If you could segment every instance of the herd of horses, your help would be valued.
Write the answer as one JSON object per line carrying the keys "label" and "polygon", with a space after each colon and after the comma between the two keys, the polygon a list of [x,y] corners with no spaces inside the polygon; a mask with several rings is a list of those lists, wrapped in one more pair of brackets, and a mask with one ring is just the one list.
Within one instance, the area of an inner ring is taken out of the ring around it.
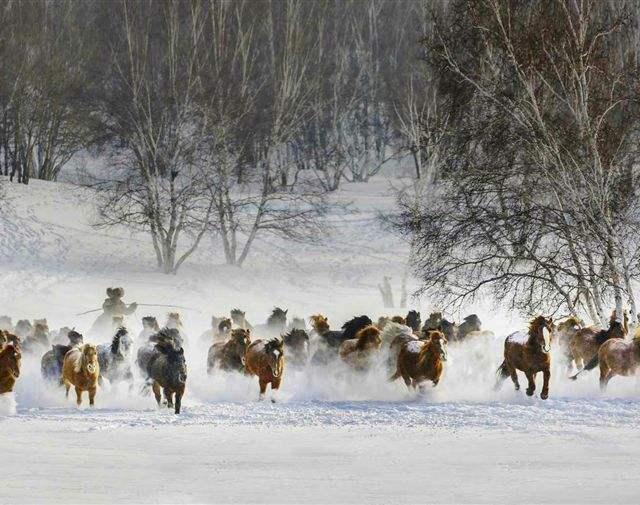
{"label": "herd of horses", "polygon": [[[429,381],[436,387],[442,378],[448,354],[448,344],[493,337],[493,332],[484,331],[477,315],[469,315],[459,324],[448,321],[439,313],[432,313],[423,324],[419,311],[411,310],[405,316],[381,317],[374,321],[366,315],[354,317],[337,329],[332,328],[327,317],[321,314],[309,316],[310,329],[303,318],[288,319],[288,311],[277,306],[264,324],[251,325],[242,310],[234,309],[226,316],[212,318],[211,327],[194,342],[188,342],[179,313],[170,313],[164,326],[160,327],[155,317],[147,316],[142,319],[143,329],[135,340],[123,324],[122,316],[114,318],[114,331],[110,342],[97,345],[84,341],[83,335],[73,329],[65,328],[50,333],[46,320],[20,321],[14,326],[8,316],[0,316],[0,394],[12,391],[20,374],[22,353],[41,356],[41,372],[44,380],[64,387],[67,398],[71,387],[75,389],[77,405],[81,406],[83,393],[87,391],[91,407],[95,404],[96,392],[103,381],[133,383],[135,368],[145,380],[143,391],[152,391],[159,406],[164,404],[179,414],[187,382],[187,367],[184,346],[206,347],[206,370],[212,377],[223,371],[258,377],[259,399],[263,399],[270,384],[273,402],[283,379],[286,366],[302,370],[341,362],[355,373],[368,371],[377,363],[383,362],[391,382],[400,379],[411,389],[422,389]],[[600,367],[600,384],[603,390],[614,375],[633,375],[640,364],[640,332],[628,340],[628,318],[626,311],[620,318],[614,310],[607,328],[588,327],[576,317],[570,317],[556,325],[550,317],[536,316],[526,330],[510,334],[505,340],[503,361],[497,370],[496,389],[509,376],[519,391],[518,370],[527,377],[526,395],[534,395],[536,375],[542,372],[543,382],[540,398],[548,399],[551,370],[552,341],[557,341],[559,354],[569,373],[575,366],[579,371],[569,378],[575,379],[585,370]]]}

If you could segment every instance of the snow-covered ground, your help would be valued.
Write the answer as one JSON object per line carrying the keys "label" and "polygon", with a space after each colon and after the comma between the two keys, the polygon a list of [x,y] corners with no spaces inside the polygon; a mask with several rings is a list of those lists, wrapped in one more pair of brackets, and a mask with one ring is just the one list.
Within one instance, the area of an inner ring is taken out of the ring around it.
{"label": "snow-covered ground", "polygon": [[[15,395],[0,396],[0,448],[5,476],[0,491],[0,503],[84,502],[173,503],[181,502],[356,503],[463,502],[474,503],[637,503],[640,489],[636,477],[640,459],[640,404],[636,379],[614,379],[606,396],[598,392],[596,373],[586,374],[577,382],[569,382],[560,363],[554,364],[549,401],[514,392],[509,381],[497,393],[493,387],[504,335],[523,324],[519,317],[480,305],[473,308],[497,336],[452,347],[442,384],[420,396],[407,392],[402,382],[388,383],[382,362],[366,375],[355,375],[341,365],[313,372],[286,370],[278,404],[257,403],[257,381],[236,375],[206,376],[204,349],[194,344],[213,314],[221,315],[236,305],[246,310],[250,322],[263,322],[275,304],[288,308],[291,316],[325,312],[336,325],[356,314],[385,315],[376,286],[384,275],[391,275],[397,299],[407,257],[407,245],[377,225],[376,213],[394,205],[387,181],[381,178],[366,184],[348,184],[334,197],[350,205],[351,212],[332,215],[332,232],[320,245],[302,246],[270,238],[259,242],[243,269],[225,266],[216,241],[207,242],[175,277],[154,272],[153,252],[145,236],[122,229],[95,229],[94,194],[70,185],[32,181],[28,188],[17,184],[7,188],[10,201],[0,212],[0,312],[16,319],[46,317],[52,329],[65,325],[86,331],[96,315],[74,315],[100,306],[107,286],[124,285],[127,302],[178,304],[196,309],[182,312],[192,344],[187,350],[189,378],[181,416],[156,408],[153,399],[128,388],[106,387],[98,392],[96,409],[79,409],[58,389],[42,384],[38,356],[25,356]],[[431,308],[427,300],[414,300],[410,305],[426,315]],[[136,316],[155,315],[164,320],[166,309],[139,310]],[[139,320],[129,321],[136,334]]]}

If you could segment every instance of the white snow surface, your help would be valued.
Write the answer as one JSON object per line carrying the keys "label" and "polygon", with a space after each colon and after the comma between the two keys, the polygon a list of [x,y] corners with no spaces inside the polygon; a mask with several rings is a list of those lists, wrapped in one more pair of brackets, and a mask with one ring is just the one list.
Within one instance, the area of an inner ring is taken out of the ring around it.
{"label": "white snow surface", "polygon": [[[46,317],[52,330],[64,325],[86,332],[97,314],[74,315],[101,305],[106,286],[124,285],[126,302],[177,304],[197,309],[181,311],[190,343],[186,350],[189,372],[182,413],[178,417],[139,392],[143,378],[137,377],[134,387],[107,384],[97,392],[95,409],[77,408],[61,389],[42,383],[39,356],[25,356],[14,394],[0,396],[0,446],[4,472],[0,503],[637,503],[640,490],[637,478],[640,461],[640,404],[636,378],[614,378],[606,394],[599,393],[596,371],[583,374],[577,382],[570,381],[555,347],[549,400],[539,400],[540,376],[534,398],[515,391],[509,379],[495,392],[495,371],[501,362],[504,336],[525,327],[523,319],[482,303],[448,316],[457,320],[474,311],[497,337],[479,337],[463,344],[450,343],[444,377],[436,388],[428,386],[422,395],[407,390],[401,379],[389,384],[384,355],[367,374],[354,373],[341,363],[321,370],[285,370],[278,403],[258,402],[257,379],[234,374],[206,375],[206,349],[198,345],[197,336],[208,328],[210,317],[241,306],[253,324],[263,323],[274,306],[289,308],[289,317],[325,313],[336,328],[347,318],[365,313],[374,318],[407,310],[384,310],[376,285],[389,274],[397,297],[408,254],[407,245],[377,223],[376,213],[394,205],[387,180],[376,179],[367,184],[347,184],[333,197],[351,207],[331,216],[332,232],[318,245],[289,244],[269,237],[259,241],[243,269],[225,266],[215,238],[204,244],[176,276],[155,272],[152,247],[144,234],[124,229],[97,229],[92,190],[34,180],[28,186],[10,185],[0,213],[0,313],[17,319]],[[129,322],[133,336],[139,332],[141,316],[156,315],[162,324],[169,309],[143,308]],[[421,309],[423,319],[435,308],[427,300],[413,299],[409,308]],[[418,285],[410,276],[409,288]]]}

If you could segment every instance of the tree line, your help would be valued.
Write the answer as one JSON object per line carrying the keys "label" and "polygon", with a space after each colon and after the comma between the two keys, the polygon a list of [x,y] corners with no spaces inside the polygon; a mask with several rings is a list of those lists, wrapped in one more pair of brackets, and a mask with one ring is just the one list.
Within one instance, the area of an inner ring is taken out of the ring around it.
{"label": "tree line", "polygon": [[422,292],[453,307],[490,292],[501,305],[528,313],[573,314],[606,326],[613,306],[621,319],[623,306],[638,320],[634,291],[640,273],[638,228],[640,215],[639,175],[640,77],[638,55],[640,7],[636,1],[560,0],[545,2],[518,2],[507,0],[467,0],[446,2],[440,10],[431,12],[422,44],[425,50],[424,71],[432,77],[422,91],[433,98],[432,116],[423,118],[419,134],[432,140],[433,179],[415,191],[400,193],[396,225],[412,240],[412,262],[422,281]]}
{"label": "tree line", "polygon": [[86,174],[86,183],[98,190],[101,226],[125,224],[148,232],[160,270],[174,274],[207,235],[218,235],[228,264],[242,265],[257,237],[270,234],[296,241],[317,240],[322,234],[329,195],[344,181],[367,182],[391,159],[411,155],[417,177],[422,177],[428,156],[417,127],[425,106],[421,91],[425,77],[420,59],[424,50],[420,43],[425,30],[427,3],[408,0],[116,0],[6,0],[0,8],[0,172],[14,182],[26,184],[33,178],[55,181],[73,157],[84,150],[108,160],[103,169]]}

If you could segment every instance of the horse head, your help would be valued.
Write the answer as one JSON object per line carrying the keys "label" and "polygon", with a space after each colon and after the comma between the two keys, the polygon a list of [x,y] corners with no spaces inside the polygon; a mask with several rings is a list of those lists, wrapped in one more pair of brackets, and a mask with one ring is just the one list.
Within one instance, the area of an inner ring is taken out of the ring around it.
{"label": "horse head", "polygon": [[0,363],[4,363],[4,367],[6,367],[14,378],[18,378],[20,376],[21,354],[19,347],[12,344],[6,344],[0,353]]}
{"label": "horse head", "polygon": [[122,358],[126,358],[129,356],[133,342],[126,328],[121,326],[116,333],[112,341],[111,348],[111,353],[118,356]]}
{"label": "horse head", "polygon": [[284,310],[279,307],[275,307],[272,312],[267,321],[267,325],[272,326],[276,326],[284,328],[286,325],[288,309]]}
{"label": "horse head", "polygon": [[320,334],[327,332],[330,328],[329,327],[328,318],[321,314],[317,314],[310,316],[311,325],[316,332]]}
{"label": "horse head", "polygon": [[143,329],[148,330],[158,331],[160,330],[159,325],[156,318],[152,316],[146,316],[142,318]]}
{"label": "horse head", "polygon": [[351,339],[355,338],[358,331],[367,326],[372,325],[372,321],[369,317],[365,315],[361,315],[353,318],[342,325],[342,329],[344,330],[344,339]]}
{"label": "horse head", "polygon": [[552,336],[555,328],[551,317],[547,318],[543,316],[538,316],[530,322],[529,329],[529,335],[528,344],[540,349],[545,354],[550,353]]}
{"label": "horse head", "polygon": [[67,335],[67,337],[71,345],[74,346],[79,345],[83,343],[83,335],[78,332],[74,330],[70,330]]}
{"label": "horse head", "polygon": [[448,342],[445,334],[438,330],[432,330],[427,333],[427,344],[423,346],[422,352],[434,351],[438,356],[441,361],[447,361],[448,353]]}
{"label": "horse head", "polygon": [[272,372],[272,375],[276,378],[280,377],[282,374],[284,366],[284,340],[276,338],[268,341],[265,345],[264,351],[267,357],[268,362]]}
{"label": "horse head", "polygon": [[91,344],[85,344],[82,348],[81,366],[81,370],[85,370],[90,374],[95,374],[98,370],[98,364],[97,349],[95,345]]}
{"label": "horse head", "polygon": [[420,329],[421,321],[421,315],[419,311],[414,310],[410,310],[407,314],[406,318],[406,325],[412,328],[413,331],[417,331]]}
{"label": "horse head", "polygon": [[362,329],[357,333],[357,337],[356,350],[362,351],[375,349],[379,349],[382,344],[382,340],[380,334],[380,330],[376,327],[371,325]]}

